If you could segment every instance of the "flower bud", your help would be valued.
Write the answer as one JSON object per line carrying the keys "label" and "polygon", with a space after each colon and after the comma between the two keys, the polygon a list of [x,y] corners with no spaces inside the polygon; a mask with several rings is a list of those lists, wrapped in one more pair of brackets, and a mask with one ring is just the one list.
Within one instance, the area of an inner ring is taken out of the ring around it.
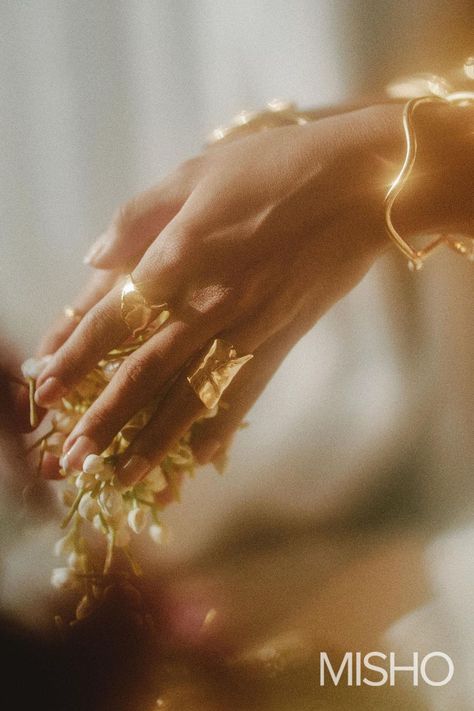
{"label": "flower bud", "polygon": [[99,513],[99,506],[95,498],[92,498],[91,493],[87,492],[82,497],[79,503],[78,508],[78,512],[81,517],[87,520],[91,521],[95,515]]}
{"label": "flower bud", "polygon": [[65,567],[53,568],[51,579],[51,585],[57,589],[63,589],[73,587],[77,582],[74,574],[69,568]]}
{"label": "flower bud", "polygon": [[122,362],[123,361],[121,359],[109,361],[102,367],[102,371],[104,376],[107,381],[110,381],[116,373]]}
{"label": "flower bud", "polygon": [[72,538],[70,534],[66,534],[66,535],[56,541],[54,545],[53,552],[56,557],[59,557],[68,553],[72,551],[73,547],[73,543]]}
{"label": "flower bud", "polygon": [[152,524],[149,528],[149,536],[156,544],[161,545],[163,542],[163,527],[157,524]]}
{"label": "flower bud", "polygon": [[102,456],[94,454],[89,454],[85,459],[83,463],[83,472],[90,474],[94,474],[101,473],[104,468],[104,459]]}
{"label": "flower bud", "polygon": [[131,510],[128,514],[128,524],[132,530],[137,534],[141,533],[145,527],[147,523],[148,517],[148,512],[140,507],[136,507]]}
{"label": "flower bud", "polygon": [[75,572],[81,573],[85,572],[86,568],[86,562],[87,560],[85,555],[77,553],[76,551],[72,551],[68,557],[68,567]]}
{"label": "flower bud", "polygon": [[108,483],[105,483],[99,495],[99,504],[104,514],[109,517],[115,517],[121,513],[123,505],[122,496],[113,486]]}

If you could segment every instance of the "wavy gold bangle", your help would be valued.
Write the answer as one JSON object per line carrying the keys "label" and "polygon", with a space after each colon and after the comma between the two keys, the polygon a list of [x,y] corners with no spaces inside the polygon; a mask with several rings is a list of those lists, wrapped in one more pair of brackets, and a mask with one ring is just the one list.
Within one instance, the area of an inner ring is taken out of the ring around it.
{"label": "wavy gold bangle", "polygon": [[[424,260],[439,246],[444,244],[457,253],[474,262],[474,237],[447,235],[440,235],[424,248],[416,249],[397,231],[392,219],[392,210],[397,198],[407,183],[414,165],[417,153],[417,144],[414,117],[417,107],[426,103],[444,103],[461,106],[474,104],[474,91],[455,91],[446,79],[432,74],[420,74],[393,83],[387,87],[387,93],[391,98],[408,99],[403,114],[403,125],[406,143],[406,150],[402,168],[388,190],[384,201],[386,230],[390,238],[408,259],[409,269],[416,271],[422,268]],[[262,111],[242,111],[227,125],[216,128],[208,140],[209,145],[264,130],[289,125],[304,125],[315,120],[311,112],[299,110],[293,103],[281,100],[273,100],[267,104]],[[474,80],[474,57],[469,57],[464,64],[464,75],[467,80]]]}
{"label": "wavy gold bangle", "polygon": [[[445,79],[429,75],[423,75],[407,81],[401,82],[398,86],[409,93],[411,88],[415,94],[423,90],[429,92],[424,95],[415,95],[406,103],[403,114],[403,125],[406,143],[405,157],[400,171],[387,192],[384,204],[386,229],[389,236],[400,250],[408,259],[408,267],[415,272],[421,269],[426,258],[438,247],[444,244],[454,251],[474,262],[474,237],[462,237],[442,234],[422,249],[416,249],[402,237],[393,224],[392,211],[395,201],[407,183],[415,163],[417,152],[417,143],[414,122],[414,115],[416,110],[420,105],[430,103],[441,103],[460,106],[474,105],[474,92],[466,91],[453,92]],[[392,96],[397,96],[397,85],[392,85],[388,90]],[[466,63],[465,67],[466,77],[471,78],[466,68],[471,66]]]}

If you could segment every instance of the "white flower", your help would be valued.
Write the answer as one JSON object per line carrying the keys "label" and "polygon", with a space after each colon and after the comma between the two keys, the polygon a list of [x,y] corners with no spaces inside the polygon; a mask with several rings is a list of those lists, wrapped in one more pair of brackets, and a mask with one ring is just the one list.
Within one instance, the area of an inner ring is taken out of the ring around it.
{"label": "white flower", "polygon": [[128,524],[133,531],[137,534],[141,533],[145,527],[147,523],[148,517],[148,512],[142,508],[136,507],[131,510],[128,514]]}
{"label": "white flower", "polygon": [[75,479],[75,484],[78,489],[86,489],[92,487],[96,482],[94,474],[89,473],[85,472],[81,472]]}
{"label": "white flower", "polygon": [[104,468],[104,459],[102,456],[94,454],[89,454],[84,460],[82,468],[84,473],[90,474],[94,474],[101,473]]}
{"label": "white flower", "polygon": [[99,504],[104,514],[109,517],[114,517],[118,515],[122,512],[123,503],[121,494],[109,483],[105,482],[99,495]]}
{"label": "white flower", "polygon": [[72,571],[82,573],[80,572],[85,572],[86,566],[86,556],[83,554],[79,554],[75,551],[72,551],[68,557],[68,566]]}
{"label": "white flower", "polygon": [[62,589],[72,587],[76,584],[76,578],[73,572],[69,568],[65,567],[53,568],[51,578],[51,582],[52,586],[58,589]]}
{"label": "white flower", "polygon": [[100,514],[96,514],[93,518],[92,521],[93,528],[100,532],[104,532],[104,527]]}
{"label": "white flower", "polygon": [[66,534],[65,536],[57,540],[54,545],[53,552],[56,557],[59,557],[65,554],[70,552],[73,548],[73,542],[72,538],[70,534]]}
{"label": "white flower", "polygon": [[102,368],[103,375],[107,381],[110,381],[116,373],[122,362],[122,360],[113,360],[107,362]]}
{"label": "white flower", "polygon": [[86,492],[82,497],[79,503],[78,508],[78,512],[81,517],[87,520],[91,521],[95,515],[99,513],[99,506],[96,499],[92,497],[90,492]]}
{"label": "white flower", "polygon": [[22,375],[26,378],[31,378],[35,380],[38,378],[51,358],[51,355],[47,355],[41,358],[34,358],[32,357],[25,360],[21,366]]}
{"label": "white flower", "polygon": [[149,536],[155,543],[159,545],[163,543],[163,527],[157,524],[152,524],[149,528]]}
{"label": "white flower", "polygon": [[144,481],[145,486],[151,490],[152,492],[157,493],[165,489],[168,485],[166,478],[160,466],[157,465],[148,473]]}

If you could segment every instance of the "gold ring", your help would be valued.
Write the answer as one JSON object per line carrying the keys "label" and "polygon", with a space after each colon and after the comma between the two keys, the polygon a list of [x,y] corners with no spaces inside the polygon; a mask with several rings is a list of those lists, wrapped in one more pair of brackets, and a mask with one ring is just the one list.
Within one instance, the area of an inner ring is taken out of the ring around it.
{"label": "gold ring", "polygon": [[212,409],[217,405],[222,394],[232,381],[244,364],[253,358],[253,354],[238,357],[234,346],[221,339],[215,339],[205,354],[187,377],[187,381],[206,408]]}
{"label": "gold ring", "polygon": [[63,309],[63,315],[67,318],[73,321],[77,324],[82,320],[83,316],[82,312],[72,306],[66,305]]}
{"label": "gold ring", "polygon": [[168,318],[170,314],[166,303],[153,305],[149,303],[134,281],[131,275],[128,275],[121,291],[121,317],[132,333],[134,337],[140,334],[144,331],[152,324],[157,328],[163,324]]}

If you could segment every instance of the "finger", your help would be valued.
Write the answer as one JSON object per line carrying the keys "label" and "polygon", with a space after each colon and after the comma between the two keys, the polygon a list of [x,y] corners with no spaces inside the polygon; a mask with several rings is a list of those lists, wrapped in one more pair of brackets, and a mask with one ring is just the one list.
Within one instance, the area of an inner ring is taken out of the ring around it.
{"label": "finger", "polygon": [[[36,400],[37,404],[44,407],[50,406],[62,397],[85,377],[107,353],[131,336],[129,328],[121,316],[121,284],[111,290],[100,302],[87,313],[67,340],[53,356],[37,381]],[[172,293],[171,289],[163,288],[159,301],[170,301],[167,296]],[[154,288],[155,293],[159,290]]]}
{"label": "finger", "polygon": [[220,407],[218,413],[215,417],[203,419],[194,427],[191,445],[196,460],[202,465],[212,462],[218,466],[224,464],[226,455],[237,431],[241,428],[243,420],[263,391],[297,340],[297,328],[292,324],[268,339],[256,350],[252,364],[252,368],[244,368],[241,373],[239,379],[232,382],[222,399],[226,407]]}
{"label": "finger", "polygon": [[43,457],[41,464],[41,474],[44,479],[53,480],[57,480],[62,478],[60,471],[60,462],[59,457],[54,455],[49,452],[46,452]]}
{"label": "finger", "polygon": [[[22,383],[21,379],[14,378],[8,371],[0,367],[0,425],[6,430],[17,433],[29,433],[35,428],[31,426],[30,414],[30,408],[29,389],[26,383]],[[37,408],[36,414],[39,425],[46,412]]]}
{"label": "finger", "polygon": [[[79,294],[71,305],[72,309],[80,316],[88,312],[112,287],[116,282],[120,274],[118,270],[94,272],[83,291]],[[48,330],[40,343],[38,351],[38,356],[48,355],[54,353],[67,339],[75,329],[80,319],[76,319],[63,313]]]}
{"label": "finger", "polygon": [[[128,449],[126,456],[118,472],[119,477],[125,484],[130,484],[142,478],[153,465],[160,462],[167,453],[189,429],[195,421],[208,412],[208,411],[194,391],[187,380],[187,371],[180,374],[176,382],[172,385],[147,425],[137,436]],[[260,329],[245,329],[245,333],[238,329],[228,331],[221,337],[230,343],[237,344],[239,354],[247,354],[259,346]],[[249,361],[244,367],[249,369],[254,361]],[[240,373],[235,376],[234,382],[238,381]]]}
{"label": "finger", "polygon": [[83,416],[65,442],[64,449],[66,453],[67,465],[80,470],[87,454],[103,452],[122,428],[135,414],[157,398],[168,382],[172,380],[194,353],[202,348],[212,335],[211,319],[204,322],[197,320],[190,322],[176,320],[166,323],[160,331],[124,360],[112,380],[98,398]]}
{"label": "finger", "polygon": [[190,194],[194,185],[196,171],[193,167],[197,161],[188,161],[158,185],[138,195],[119,208],[110,226],[94,243],[85,257],[84,262],[98,269],[108,269],[120,267],[142,255],[167,224],[175,217]]}
{"label": "finger", "polygon": [[[37,380],[36,402],[41,406],[50,406],[63,396],[89,373],[105,355],[131,335],[128,327],[121,317],[121,293],[122,285],[118,284],[87,313],[67,340],[53,356]],[[177,221],[168,229],[168,238],[163,237],[163,248],[150,250],[140,262],[133,275],[134,282],[140,284],[140,290],[150,304],[167,303],[172,313],[180,306],[176,295],[180,286],[187,283],[185,272],[188,263],[179,250],[173,247],[176,241],[175,235],[182,233],[183,229]]]}

